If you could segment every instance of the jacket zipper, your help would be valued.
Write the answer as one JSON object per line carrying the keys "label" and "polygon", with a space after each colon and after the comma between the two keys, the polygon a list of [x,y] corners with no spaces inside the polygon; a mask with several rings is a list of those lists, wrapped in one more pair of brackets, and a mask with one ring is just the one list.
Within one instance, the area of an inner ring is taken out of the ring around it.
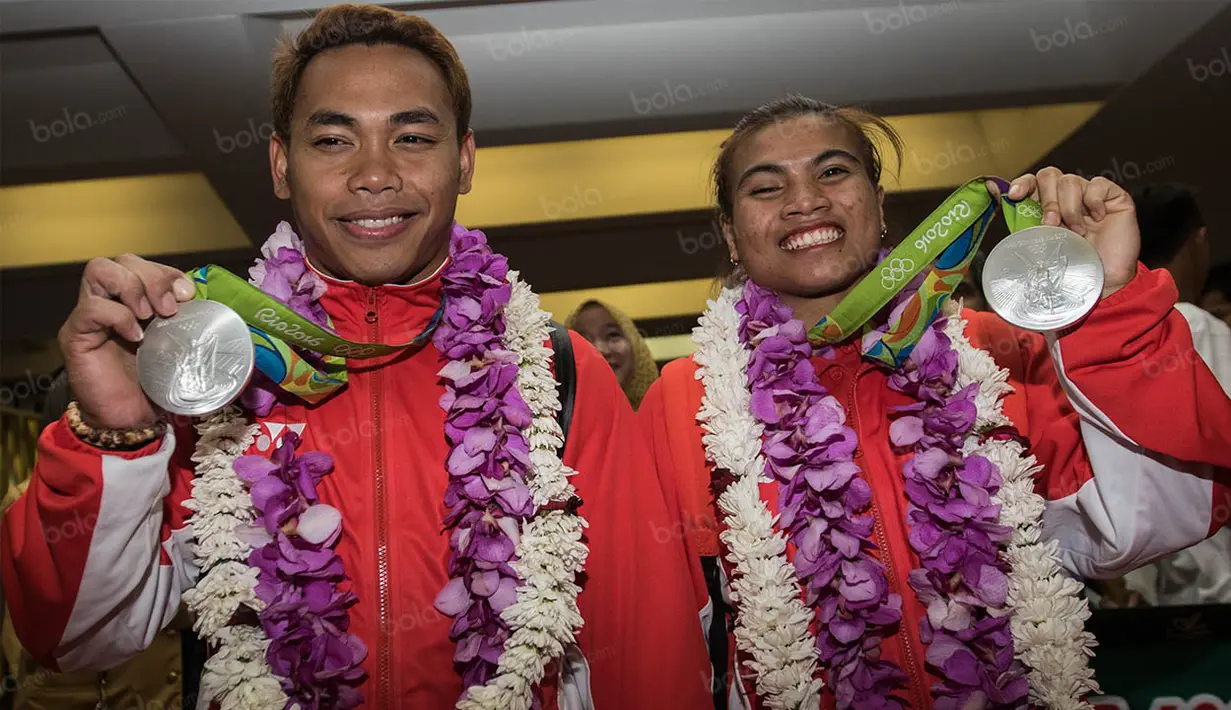
{"label": "jacket zipper", "polygon": [[[382,405],[380,368],[371,368],[371,379],[372,425],[376,522],[376,544],[378,564],[379,605],[378,660],[379,671],[377,708],[388,708],[392,697],[391,686],[392,679],[391,670],[389,575],[386,500],[383,460],[381,416]],[[376,289],[369,290],[369,311],[365,318],[371,326],[371,343],[380,342],[380,335]]]}
{"label": "jacket zipper", "polygon": [[[890,589],[898,589],[903,596],[903,615],[898,634],[905,666],[904,671],[908,676],[908,691],[913,702],[912,707],[930,707],[924,700],[926,694],[921,691],[920,685],[925,677],[917,666],[913,651],[913,647],[906,618],[906,609],[909,598],[907,590],[898,586],[890,548],[884,528],[875,490],[873,490],[872,501],[872,514],[874,518],[874,535],[882,557]],[[857,367],[848,396],[847,410],[853,423],[858,424],[855,393],[861,369]],[[859,457],[866,459],[860,450]]]}

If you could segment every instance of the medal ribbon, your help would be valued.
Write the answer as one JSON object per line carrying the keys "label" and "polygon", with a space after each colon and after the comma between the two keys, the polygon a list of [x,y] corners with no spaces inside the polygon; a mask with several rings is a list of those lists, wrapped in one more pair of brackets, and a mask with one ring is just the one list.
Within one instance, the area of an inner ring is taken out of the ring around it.
{"label": "medal ribbon", "polygon": [[[809,330],[809,339],[815,344],[834,343],[847,339],[862,327],[864,355],[895,368],[903,364],[928,327],[940,312],[943,304],[961,282],[997,209],[997,205],[986,185],[986,180],[994,180],[1000,189],[1004,218],[1010,233],[1041,224],[1042,213],[1038,203],[1028,198],[1017,201],[1007,199],[1009,184],[1000,178],[978,177],[959,187],[872,270],[832,311]],[[917,290],[911,295],[897,320],[879,329],[871,320],[908,284],[930,265],[930,270]]]}
{"label": "medal ribbon", "polygon": [[[424,331],[409,343],[398,345],[358,343],[346,340],[294,312],[290,307],[221,267],[210,265],[186,273],[197,287],[196,298],[217,301],[233,309],[248,326],[255,350],[255,366],[282,389],[309,403],[316,403],[347,383],[346,360],[374,358],[426,344],[443,318],[443,301]],[[320,363],[310,362],[290,345],[323,355]]]}

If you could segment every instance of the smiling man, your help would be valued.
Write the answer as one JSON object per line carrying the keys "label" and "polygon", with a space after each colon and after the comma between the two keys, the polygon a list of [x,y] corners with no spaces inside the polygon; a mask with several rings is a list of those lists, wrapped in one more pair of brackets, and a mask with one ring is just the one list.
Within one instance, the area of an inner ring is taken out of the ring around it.
{"label": "smiling man", "polygon": [[[452,45],[426,21],[378,7],[346,5],[327,9],[275,58],[270,160],[275,193],[291,203],[296,229],[280,224],[249,275],[265,294],[349,341],[400,347],[377,357],[346,361],[346,384],[316,401],[302,399],[264,363],[238,406],[194,422],[166,420],[137,382],[134,349],[147,318],[173,316],[195,290],[176,270],[131,256],[91,261],[60,341],[76,402],[44,432],[31,487],[4,518],[3,582],[21,640],[41,661],[63,670],[112,667],[146,646],[186,602],[213,651],[202,676],[202,694],[219,708],[329,707],[468,708],[700,708],[708,705],[709,668],[698,623],[700,574],[681,534],[676,492],[659,480],[614,375],[589,342],[570,332],[553,360],[551,331],[534,295],[476,233],[453,222],[457,198],[469,191],[476,164],[468,80]],[[322,365],[310,353],[300,353],[294,367]]]}

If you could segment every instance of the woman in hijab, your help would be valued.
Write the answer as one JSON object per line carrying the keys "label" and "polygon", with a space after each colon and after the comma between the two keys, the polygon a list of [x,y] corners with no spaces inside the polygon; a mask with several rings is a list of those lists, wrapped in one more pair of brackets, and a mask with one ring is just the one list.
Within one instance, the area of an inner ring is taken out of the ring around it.
{"label": "woman in hijab", "polygon": [[583,336],[595,346],[611,366],[622,388],[634,410],[638,408],[643,397],[651,385],[658,378],[658,369],[648,346],[629,317],[617,308],[595,300],[589,300],[567,317],[566,326]]}

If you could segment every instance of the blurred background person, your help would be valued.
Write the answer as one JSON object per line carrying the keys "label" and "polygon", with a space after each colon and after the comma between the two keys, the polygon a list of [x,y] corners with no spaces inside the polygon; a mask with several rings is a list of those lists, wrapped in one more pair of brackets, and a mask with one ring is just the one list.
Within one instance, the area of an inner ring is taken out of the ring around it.
{"label": "blurred background person", "polygon": [[[1199,206],[1195,190],[1182,184],[1164,183],[1147,186],[1133,194],[1142,241],[1141,261],[1151,268],[1163,268],[1170,272],[1179,291],[1178,309],[1189,323],[1196,351],[1209,366],[1225,391],[1231,394],[1231,327],[1199,306],[1210,274],[1210,248],[1205,221]],[[1141,603],[1165,606],[1231,603],[1231,528],[1224,528],[1218,534],[1194,546],[1126,575],[1121,582],[1110,580],[1104,593],[1103,607],[1137,606]]]}
{"label": "blurred background person", "polygon": [[566,326],[589,340],[600,352],[612,368],[622,388],[634,410],[638,408],[646,392],[658,376],[659,372],[651,351],[630,317],[615,307],[597,300],[589,300],[567,317]]}
{"label": "blurred background person", "polygon": [[1231,265],[1224,264],[1217,267],[1211,268],[1205,291],[1202,296],[1201,307],[1205,310],[1229,325],[1231,325]]}

